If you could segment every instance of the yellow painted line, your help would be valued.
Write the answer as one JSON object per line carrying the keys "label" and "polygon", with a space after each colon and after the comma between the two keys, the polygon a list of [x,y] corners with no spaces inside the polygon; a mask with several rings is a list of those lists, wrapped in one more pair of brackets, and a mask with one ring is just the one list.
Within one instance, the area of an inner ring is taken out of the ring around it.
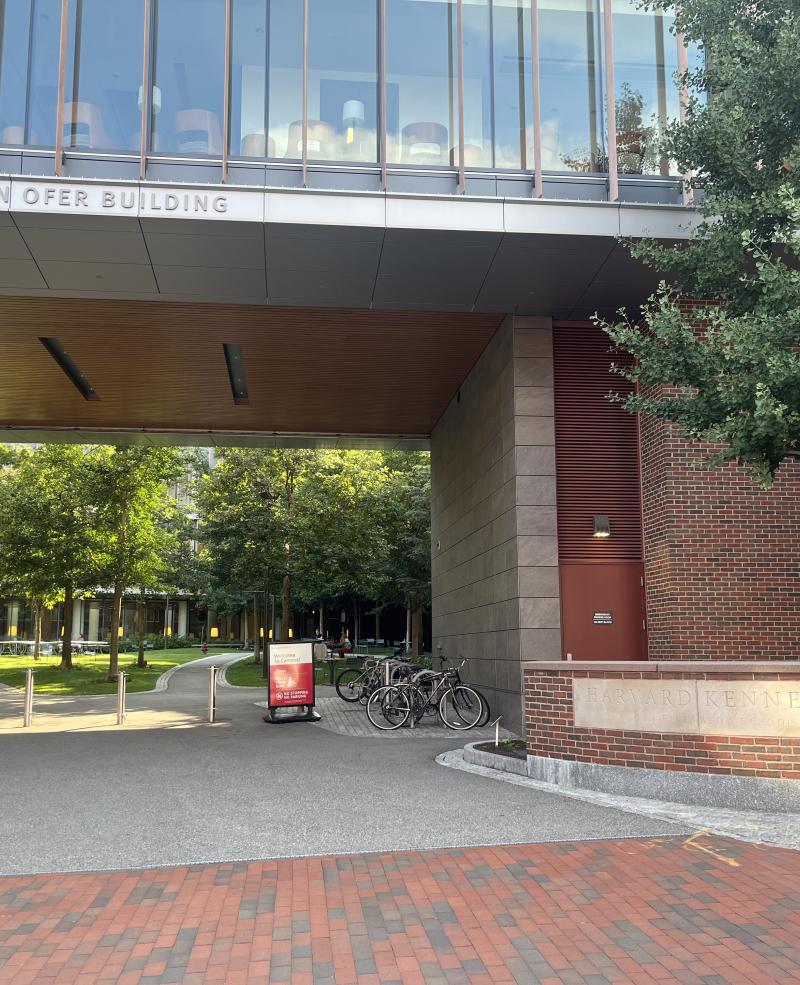
{"label": "yellow painted line", "polygon": [[719,852],[714,849],[699,843],[698,839],[709,835],[709,829],[704,827],[699,829],[683,842],[683,848],[697,849],[712,856],[718,860],[733,867],[741,867],[739,862]]}

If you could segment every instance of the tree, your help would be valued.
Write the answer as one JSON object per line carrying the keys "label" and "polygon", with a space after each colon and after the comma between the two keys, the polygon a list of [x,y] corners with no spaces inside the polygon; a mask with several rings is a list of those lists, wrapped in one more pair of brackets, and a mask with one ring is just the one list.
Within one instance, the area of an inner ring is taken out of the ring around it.
{"label": "tree", "polygon": [[386,599],[402,601],[410,610],[412,655],[418,656],[422,648],[422,613],[431,602],[431,506],[430,459],[427,453],[396,453],[386,456],[389,474],[385,498],[384,522],[389,550],[385,568],[384,591]]}
{"label": "tree", "polygon": [[[198,482],[197,505],[201,519],[199,534],[203,544],[202,557],[207,567],[209,601],[219,612],[232,613],[247,607],[255,589],[263,587],[267,593],[270,581],[280,575],[285,579],[289,577],[288,565],[292,555],[285,546],[292,540],[291,520],[294,486],[302,453],[255,449],[232,449],[225,452],[215,468]],[[283,629],[288,634],[288,591],[284,600]]]}
{"label": "tree", "polygon": [[306,606],[315,608],[334,600],[353,610],[353,638],[357,640],[360,632],[359,617],[359,598],[374,598],[381,590],[389,549],[385,522],[385,498],[389,475],[384,456],[376,451],[335,450],[318,452],[305,471],[297,493],[295,522],[296,594]]}
{"label": "tree", "polygon": [[16,592],[29,599],[36,614],[34,658],[39,658],[42,609],[64,601],[61,669],[72,669],[71,651],[73,600],[76,591],[88,588],[95,583],[99,542],[90,476],[91,451],[78,446],[64,445],[46,445],[18,452],[0,473],[0,592]]}
{"label": "tree", "polygon": [[170,526],[174,505],[168,494],[168,483],[182,472],[184,465],[179,449],[133,446],[97,448],[92,457],[92,476],[97,505],[98,529],[103,539],[99,560],[99,582],[113,587],[110,641],[109,679],[116,679],[118,672],[119,627],[123,592],[131,586],[153,586],[163,576],[165,561],[174,544],[175,536]]}
{"label": "tree", "polygon": [[[675,28],[707,53],[706,64],[687,72],[680,80],[686,91],[686,122],[668,127],[660,151],[691,176],[690,186],[701,194],[699,225],[688,242],[672,245],[650,240],[629,244],[633,255],[669,276],[645,307],[640,321],[624,315],[616,324],[602,323],[615,345],[636,357],[632,368],[617,370],[640,385],[637,393],[625,401],[626,409],[676,423],[682,434],[716,445],[709,465],[735,459],[768,487],[782,461],[800,454],[800,106],[800,8],[794,0],[686,0],[680,4],[659,0],[650,6],[675,12]],[[704,299],[693,308],[681,302],[685,298]]]}

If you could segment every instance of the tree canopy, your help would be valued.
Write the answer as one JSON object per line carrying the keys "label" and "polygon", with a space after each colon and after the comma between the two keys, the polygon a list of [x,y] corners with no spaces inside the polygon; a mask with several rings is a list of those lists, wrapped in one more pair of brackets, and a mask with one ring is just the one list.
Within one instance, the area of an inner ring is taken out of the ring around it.
{"label": "tree canopy", "polygon": [[[800,452],[800,153],[800,6],[793,0],[685,0],[679,4],[658,0],[647,5],[675,14],[675,29],[706,54],[702,64],[680,77],[686,92],[684,125],[675,122],[664,134],[660,153],[676,161],[680,172],[691,174],[690,185],[698,199],[699,224],[689,240],[675,245],[651,240],[630,243],[632,254],[668,276],[638,319],[628,316],[604,326],[615,344],[635,357],[634,366],[618,371],[639,384],[639,391],[625,402],[628,409],[676,423],[683,434],[716,445],[709,464],[735,459],[767,486],[783,460]],[[694,309],[681,301],[699,299]]]}

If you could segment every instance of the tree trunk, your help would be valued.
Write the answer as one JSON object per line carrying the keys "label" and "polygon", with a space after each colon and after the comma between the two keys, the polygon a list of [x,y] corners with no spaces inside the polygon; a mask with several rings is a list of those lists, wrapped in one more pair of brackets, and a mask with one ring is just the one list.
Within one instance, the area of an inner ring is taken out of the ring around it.
{"label": "tree trunk", "polygon": [[290,578],[288,574],[285,574],[282,582],[281,599],[281,637],[283,641],[289,640],[290,598]]}
{"label": "tree trunk", "polygon": [[354,631],[353,646],[354,650],[358,650],[358,640],[361,634],[360,617],[361,601],[357,596],[354,606]]}
{"label": "tree trunk", "polygon": [[411,641],[411,654],[415,657],[419,657],[422,651],[423,643],[422,608],[418,605],[412,605],[411,612]]}
{"label": "tree trunk", "polygon": [[62,648],[60,669],[67,671],[73,669],[71,640],[73,628],[73,610],[74,606],[73,591],[73,586],[70,584],[65,587],[64,609],[63,618]]}
{"label": "tree trunk", "polygon": [[259,616],[258,607],[258,593],[254,591],[253,598],[253,615],[254,637],[254,664],[259,665],[261,661],[260,648]]}
{"label": "tree trunk", "polygon": [[142,590],[141,595],[143,596],[137,601],[136,618],[136,628],[138,640],[137,667],[142,668],[146,668],[145,651],[144,645],[145,639],[145,604]]}
{"label": "tree trunk", "polygon": [[40,660],[41,639],[42,617],[42,604],[35,601],[33,605],[34,615],[34,645],[33,660]]}
{"label": "tree trunk", "polygon": [[116,681],[118,676],[119,648],[119,628],[120,624],[123,587],[122,583],[116,582],[114,586],[114,592],[112,604],[110,635],[109,681]]}

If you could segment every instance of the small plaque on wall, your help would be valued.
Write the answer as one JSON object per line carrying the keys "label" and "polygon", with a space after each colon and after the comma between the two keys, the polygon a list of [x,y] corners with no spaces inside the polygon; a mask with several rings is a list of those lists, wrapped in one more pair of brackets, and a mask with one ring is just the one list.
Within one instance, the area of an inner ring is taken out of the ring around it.
{"label": "small plaque on wall", "polygon": [[593,612],[593,625],[613,625],[613,612]]}

